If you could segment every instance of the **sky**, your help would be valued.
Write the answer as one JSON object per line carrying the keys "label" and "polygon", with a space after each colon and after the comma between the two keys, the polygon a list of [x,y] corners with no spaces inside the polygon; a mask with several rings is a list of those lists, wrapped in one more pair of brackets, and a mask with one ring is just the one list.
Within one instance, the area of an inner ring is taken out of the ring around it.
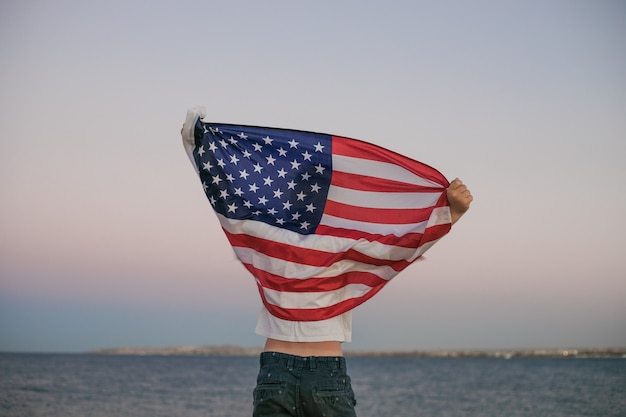
{"label": "sky", "polygon": [[470,211],[420,260],[399,275],[376,296],[353,312],[353,340],[345,350],[396,350],[626,347],[626,186],[626,2],[566,0],[530,1],[263,1],[4,1],[0,2],[0,338],[0,352],[80,352],[109,347],[237,344],[250,347],[264,344],[254,332],[260,301],[254,280],[236,260],[182,146],[180,130],[188,108],[203,105],[210,121],[299,129],[351,137],[375,143],[435,167],[450,180],[460,177],[475,196]]}

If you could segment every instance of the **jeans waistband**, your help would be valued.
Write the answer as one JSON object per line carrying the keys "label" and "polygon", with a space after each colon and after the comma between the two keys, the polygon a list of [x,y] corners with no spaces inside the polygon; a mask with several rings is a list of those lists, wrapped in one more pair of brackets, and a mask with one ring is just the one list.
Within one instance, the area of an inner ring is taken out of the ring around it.
{"label": "jeans waistband", "polygon": [[261,366],[272,363],[281,363],[287,365],[288,368],[293,368],[308,367],[312,369],[319,367],[323,367],[333,369],[346,369],[345,363],[345,358],[342,356],[313,356],[305,357],[288,354],[277,352],[262,352],[260,355],[260,364]]}

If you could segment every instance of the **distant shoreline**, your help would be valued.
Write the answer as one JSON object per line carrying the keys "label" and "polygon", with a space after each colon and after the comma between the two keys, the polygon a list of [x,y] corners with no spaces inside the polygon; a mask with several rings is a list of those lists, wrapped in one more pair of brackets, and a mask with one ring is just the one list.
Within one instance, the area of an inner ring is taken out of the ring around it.
{"label": "distant shoreline", "polygon": [[[343,353],[347,357],[412,357],[435,358],[502,358],[506,359],[519,358],[626,358],[626,348],[564,348],[562,349],[513,349],[491,350],[427,350],[397,351],[371,350],[367,351],[347,350]],[[263,349],[259,347],[243,347],[231,345],[211,345],[209,346],[178,346],[158,348],[146,347],[130,347],[99,349],[86,352],[87,354],[102,355],[184,356],[258,356]]]}

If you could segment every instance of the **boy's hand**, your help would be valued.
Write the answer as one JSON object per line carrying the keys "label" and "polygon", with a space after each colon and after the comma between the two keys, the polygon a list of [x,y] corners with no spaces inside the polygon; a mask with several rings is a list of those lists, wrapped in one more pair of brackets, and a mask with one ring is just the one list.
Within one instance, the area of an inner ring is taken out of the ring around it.
{"label": "boy's hand", "polygon": [[473,198],[469,190],[460,179],[456,178],[450,184],[447,191],[447,197],[450,204],[450,208],[453,224],[468,210],[473,199]]}

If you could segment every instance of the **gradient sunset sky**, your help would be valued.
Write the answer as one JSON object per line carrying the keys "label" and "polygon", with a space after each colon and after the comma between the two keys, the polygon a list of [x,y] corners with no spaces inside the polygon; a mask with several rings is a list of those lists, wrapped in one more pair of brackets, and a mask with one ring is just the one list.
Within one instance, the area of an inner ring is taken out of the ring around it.
{"label": "gradient sunset sky", "polygon": [[254,280],[236,260],[185,153],[179,133],[188,107],[205,106],[210,121],[300,129],[345,136],[373,142],[438,168],[449,180],[460,177],[471,189],[475,199],[471,209],[451,233],[371,300],[355,310],[353,342],[344,349],[486,349],[626,346],[626,1],[312,1],[6,1],[0,3],[0,338],[0,351],[79,352],[106,347],[229,344],[260,346],[264,341],[253,333],[260,304]]}

